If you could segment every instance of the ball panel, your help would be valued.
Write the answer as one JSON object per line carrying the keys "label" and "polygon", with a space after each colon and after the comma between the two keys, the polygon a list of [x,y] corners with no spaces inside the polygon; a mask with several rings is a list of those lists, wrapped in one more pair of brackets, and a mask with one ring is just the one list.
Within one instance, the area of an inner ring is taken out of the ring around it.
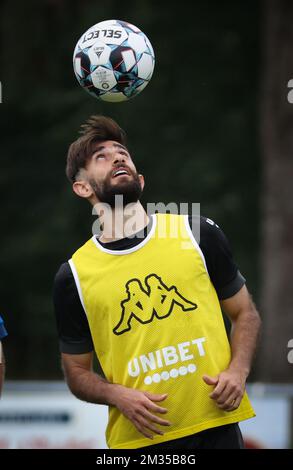
{"label": "ball panel", "polygon": [[108,20],[102,21],[96,24],[95,26],[100,27],[98,28],[102,28],[112,26],[118,25],[120,24],[116,21],[118,20],[112,19],[114,20]]}
{"label": "ball panel", "polygon": [[137,53],[142,53],[146,51],[147,50],[147,46],[144,38],[143,35],[141,35],[134,33],[130,33],[128,36],[128,45],[133,48],[136,52]]}
{"label": "ball panel", "polygon": [[132,24],[121,20],[117,20],[118,25],[119,24],[126,29],[134,32],[137,33],[141,32],[141,30],[139,28]]}
{"label": "ball panel", "polygon": [[[127,72],[130,70],[130,64],[135,65],[136,61],[135,54],[134,56],[134,51],[128,46],[118,46],[112,50],[110,57],[110,61],[114,70],[122,73]],[[125,63],[124,57],[126,58],[126,62]]]}
{"label": "ball panel", "polygon": [[138,70],[138,77],[149,81],[152,75],[154,66],[153,63],[153,58],[148,54],[144,53],[139,60],[137,64]]}
{"label": "ball panel", "polygon": [[114,92],[116,93],[110,92],[108,93],[106,93],[100,96],[100,99],[107,102],[121,102],[129,100],[127,99],[129,98],[122,93],[120,92]]}
{"label": "ball panel", "polygon": [[81,58],[79,57],[75,57],[74,62],[74,70],[77,77],[79,80],[79,77],[83,78],[84,73],[81,66]]}
{"label": "ball panel", "polygon": [[145,35],[145,40],[148,48],[149,50],[150,55],[154,58],[155,56],[153,48],[148,38]]}
{"label": "ball panel", "polygon": [[125,67],[126,72],[130,71],[136,63],[136,58],[132,49],[128,49],[121,52],[121,53]]}
{"label": "ball panel", "polygon": [[101,41],[96,41],[90,49],[89,48],[88,55],[90,62],[91,60],[91,65],[95,66],[107,64],[108,61],[111,53],[112,49]]}
{"label": "ball panel", "polygon": [[150,82],[142,80],[139,83],[138,81],[138,86],[136,88],[134,92],[134,96],[135,96],[141,92],[148,84]]}
{"label": "ball panel", "polygon": [[131,95],[132,89],[134,86],[137,78],[134,74],[130,73],[120,73],[118,78],[117,79],[117,90],[123,92],[126,96],[130,97]]}
{"label": "ball panel", "polygon": [[78,79],[80,78],[84,78],[90,73],[91,67],[91,62],[89,58],[87,53],[84,53],[84,51],[79,51],[74,58],[73,64],[75,73]]}
{"label": "ball panel", "polygon": [[114,74],[113,71],[103,66],[99,66],[91,73],[91,77],[93,85],[98,89],[104,91],[108,91],[113,88],[116,84],[116,79]]}

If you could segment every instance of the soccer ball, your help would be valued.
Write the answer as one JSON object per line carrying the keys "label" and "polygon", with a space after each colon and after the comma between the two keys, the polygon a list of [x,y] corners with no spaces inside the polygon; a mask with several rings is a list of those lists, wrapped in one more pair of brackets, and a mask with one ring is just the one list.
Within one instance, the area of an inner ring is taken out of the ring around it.
{"label": "soccer ball", "polygon": [[78,41],[73,54],[73,66],[76,77],[81,86],[93,96],[104,101],[115,102],[125,101],[139,94],[148,85],[153,73],[155,60],[153,48],[147,36],[134,25],[120,20],[108,20],[96,24],[87,30]]}

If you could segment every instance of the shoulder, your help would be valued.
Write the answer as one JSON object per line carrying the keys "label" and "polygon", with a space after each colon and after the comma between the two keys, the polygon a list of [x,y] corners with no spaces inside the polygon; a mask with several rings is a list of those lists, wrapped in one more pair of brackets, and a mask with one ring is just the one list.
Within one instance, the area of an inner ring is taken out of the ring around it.
{"label": "shoulder", "polygon": [[193,234],[196,240],[199,244],[202,248],[202,246],[206,247],[208,245],[219,243],[226,243],[227,241],[226,237],[223,231],[215,221],[205,216],[189,216],[189,224]]}
{"label": "shoulder", "polygon": [[205,259],[208,272],[220,300],[231,297],[238,292],[245,282],[245,279],[240,272],[237,265],[234,260],[231,248],[228,239],[218,224],[208,217],[198,216],[189,217],[190,226],[194,237],[198,243]]}
{"label": "shoulder", "polygon": [[53,298],[55,303],[61,302],[62,306],[65,301],[68,302],[71,298],[72,302],[78,295],[75,281],[69,262],[63,262],[59,268],[55,276],[53,284]]}
{"label": "shoulder", "polygon": [[223,257],[232,259],[232,254],[230,244],[224,232],[216,222],[210,218],[203,216],[193,216],[189,218],[190,226],[194,237],[198,243],[203,254],[206,259],[212,259],[215,261],[219,259],[223,260]]}
{"label": "shoulder", "polygon": [[57,272],[54,279],[54,288],[61,288],[61,289],[65,288],[69,285],[71,285],[74,280],[73,274],[69,264],[69,262],[66,262],[62,263]]}
{"label": "shoulder", "polygon": [[61,351],[70,354],[83,354],[93,350],[93,345],[89,326],[86,315],[80,300],[77,288],[72,271],[68,262],[62,264],[55,275],[53,291],[53,300]]}

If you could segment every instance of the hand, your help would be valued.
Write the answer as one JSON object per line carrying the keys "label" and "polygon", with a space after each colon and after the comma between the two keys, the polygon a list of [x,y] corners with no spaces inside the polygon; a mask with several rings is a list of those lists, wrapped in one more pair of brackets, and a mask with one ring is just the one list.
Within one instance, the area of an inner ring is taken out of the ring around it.
{"label": "hand", "polygon": [[161,402],[165,400],[168,394],[159,395],[132,389],[121,386],[117,386],[117,394],[114,401],[114,405],[120,410],[122,414],[132,422],[135,427],[141,434],[150,439],[153,439],[153,433],[163,435],[164,433],[155,425],[170,426],[170,422],[159,417],[154,413],[166,414],[168,410],[157,405],[153,402]]}
{"label": "hand", "polygon": [[230,370],[228,369],[216,376],[217,377],[212,377],[205,375],[203,377],[204,382],[208,385],[211,385],[215,387],[213,392],[208,396],[216,402],[219,408],[228,411],[233,411],[237,409],[240,404],[245,391],[246,376],[237,370]]}

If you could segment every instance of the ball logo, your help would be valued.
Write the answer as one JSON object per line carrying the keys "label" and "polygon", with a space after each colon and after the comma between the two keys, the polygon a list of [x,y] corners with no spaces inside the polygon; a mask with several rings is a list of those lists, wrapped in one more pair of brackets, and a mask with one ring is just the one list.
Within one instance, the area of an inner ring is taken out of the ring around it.
{"label": "ball logo", "polygon": [[96,47],[95,49],[94,47],[94,52],[95,52],[98,58],[100,58],[102,53],[103,53],[103,52],[105,48],[103,47]]}
{"label": "ball logo", "polygon": [[102,83],[102,88],[104,89],[108,89],[109,87],[108,83],[104,83],[106,82]]}
{"label": "ball logo", "polygon": [[155,274],[150,274],[144,279],[145,287],[140,280],[135,278],[128,281],[125,286],[127,297],[121,303],[122,312],[120,320],[113,330],[114,335],[121,335],[131,330],[134,320],[142,324],[147,324],[157,319],[161,320],[170,316],[176,303],[183,311],[195,310],[197,305],[183,297],[178,291],[176,286],[167,287],[159,276]]}
{"label": "ball logo", "polygon": [[100,81],[100,82],[104,82],[102,81],[106,80],[107,76],[107,70],[105,69],[100,69],[96,71],[95,74]]}

